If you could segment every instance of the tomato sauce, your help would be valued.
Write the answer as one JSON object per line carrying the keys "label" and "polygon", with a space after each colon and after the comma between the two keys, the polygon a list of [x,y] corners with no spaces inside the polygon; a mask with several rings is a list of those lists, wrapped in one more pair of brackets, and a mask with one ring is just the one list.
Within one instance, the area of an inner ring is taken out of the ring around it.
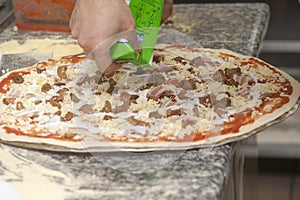
{"label": "tomato sauce", "polygon": [[[0,82],[0,93],[6,93],[9,89],[9,87],[11,83],[12,77],[17,76],[15,75],[20,75],[22,76],[26,74],[30,74],[30,72],[24,71],[20,71],[18,72],[14,72],[10,74]],[[3,88],[6,86],[8,88]]]}
{"label": "tomato sauce", "polygon": [[31,134],[26,134],[26,133],[18,129],[6,126],[2,128],[8,133],[13,134],[14,134],[18,136],[25,136],[35,138],[43,138],[54,139],[64,141],[77,142],[82,141],[81,139],[77,139],[64,137],[57,133],[51,133],[46,135],[41,131],[38,132],[38,131],[31,130],[30,133]]}

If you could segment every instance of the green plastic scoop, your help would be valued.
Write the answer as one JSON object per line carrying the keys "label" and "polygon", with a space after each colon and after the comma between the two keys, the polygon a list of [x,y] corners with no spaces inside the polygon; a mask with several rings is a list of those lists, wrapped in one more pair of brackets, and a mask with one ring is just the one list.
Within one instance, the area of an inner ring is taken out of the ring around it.
{"label": "green plastic scoop", "polygon": [[140,52],[134,50],[127,40],[121,40],[116,43],[111,49],[110,54],[113,61],[118,62],[126,62],[134,64],[140,67],[151,67],[153,53],[153,49],[155,45],[161,21],[163,8],[164,4],[164,0],[131,0],[129,6],[136,23],[136,31],[141,48]]}

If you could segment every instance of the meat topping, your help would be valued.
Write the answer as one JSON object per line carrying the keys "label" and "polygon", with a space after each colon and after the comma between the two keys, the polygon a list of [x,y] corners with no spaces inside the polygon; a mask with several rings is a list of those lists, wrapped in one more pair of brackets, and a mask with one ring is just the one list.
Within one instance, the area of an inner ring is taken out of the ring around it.
{"label": "meat topping", "polygon": [[139,95],[130,95],[130,100],[129,105],[131,105],[131,103],[135,103],[136,105],[137,101],[138,97],[139,99]]}
{"label": "meat topping", "polygon": [[43,100],[37,100],[33,102],[35,103],[33,104],[37,105],[43,102],[41,101]]}
{"label": "meat topping", "polygon": [[129,117],[128,120],[128,122],[132,124],[132,125],[139,126],[150,126],[150,123],[140,120],[136,119],[132,116],[133,117]]}
{"label": "meat topping", "polygon": [[157,97],[160,99],[162,99],[166,97],[171,99],[175,99],[176,96],[173,91],[168,90],[163,92]]}
{"label": "meat topping", "polygon": [[71,93],[70,96],[71,96],[71,100],[75,103],[78,103],[80,100],[75,94]]}
{"label": "meat topping", "polygon": [[158,111],[153,111],[149,113],[149,118],[155,118],[159,119],[163,117]]}
{"label": "meat topping", "polygon": [[149,83],[147,84],[146,84],[142,86],[138,89],[140,91],[144,90],[149,89],[152,87],[157,86],[157,84],[155,83]]}
{"label": "meat topping", "polygon": [[225,97],[220,100],[216,101],[215,106],[216,107],[220,108],[221,106],[221,108],[224,107],[224,108],[227,107],[231,106],[231,102],[230,98],[226,97]]}
{"label": "meat topping", "polygon": [[156,73],[152,74],[151,74],[148,80],[148,83],[153,83],[157,85],[161,85],[161,84],[165,83],[165,77],[163,75]]}
{"label": "meat topping", "polygon": [[211,59],[207,58],[199,57],[197,57],[193,59],[190,64],[195,67],[203,66],[214,65],[217,63],[214,63]]}
{"label": "meat topping", "polygon": [[172,59],[173,60],[182,64],[185,65],[189,62],[184,58],[180,56],[178,56]]}
{"label": "meat topping", "polygon": [[148,100],[151,99],[156,101],[159,100],[159,93],[162,88],[162,86],[158,86],[158,87],[152,89],[146,96]]}
{"label": "meat topping", "polygon": [[174,67],[175,66],[165,65],[161,65],[160,67],[159,65],[159,68],[156,69],[158,70],[156,71],[165,73],[173,71]]}
{"label": "meat topping", "polygon": [[107,100],[106,99],[104,107],[102,108],[101,112],[109,113],[112,112],[112,108],[111,103]]}
{"label": "meat topping", "polygon": [[88,104],[86,104],[82,106],[79,108],[79,112],[80,111],[86,114],[92,114],[96,111],[93,109],[93,106]]}
{"label": "meat topping", "polygon": [[180,108],[178,109],[173,110],[171,109],[167,109],[166,112],[166,116],[168,117],[176,115],[180,115],[178,116],[182,115],[182,109]]}
{"label": "meat topping", "polygon": [[14,83],[19,84],[23,83],[24,82],[24,78],[20,75],[14,75],[16,76],[12,76],[12,79]]}
{"label": "meat topping", "polygon": [[46,71],[46,69],[40,68],[36,68],[38,74],[40,74],[44,71]]}
{"label": "meat topping", "polygon": [[73,120],[71,119],[75,116],[74,115],[73,113],[68,111],[65,116],[61,117],[61,120],[64,121],[68,121]]}
{"label": "meat topping", "polygon": [[67,71],[68,67],[69,66],[66,65],[58,67],[57,72],[58,76],[62,79],[67,79]]}
{"label": "meat topping", "polygon": [[63,88],[59,90],[55,93],[59,94],[59,96],[65,95],[64,94],[68,91],[70,90],[67,88]]}
{"label": "meat topping", "polygon": [[194,120],[188,119],[184,119],[186,120],[182,120],[182,128],[186,128],[186,127],[195,125],[196,123],[196,121]]}
{"label": "meat topping", "polygon": [[105,91],[109,94],[112,94],[114,90],[117,83],[114,79],[110,78],[112,79],[109,79],[109,88]]}
{"label": "meat topping", "polygon": [[213,79],[217,81],[225,83],[226,85],[233,86],[237,87],[239,84],[240,83],[235,80],[234,79],[234,75],[239,76],[241,75],[241,71],[240,67],[236,67],[238,68],[225,68],[225,70],[220,69],[213,75]]}
{"label": "meat topping", "polygon": [[16,109],[19,110],[23,110],[25,108],[22,102],[17,102],[16,105]]}
{"label": "meat topping", "polygon": [[165,60],[165,56],[163,55],[154,55],[153,58],[153,62],[158,63],[163,62]]}
{"label": "meat topping", "polygon": [[103,120],[107,120],[105,121],[110,120],[114,119],[112,116],[106,115],[103,117]]}
{"label": "meat topping", "polygon": [[16,99],[13,97],[8,97],[3,99],[3,104],[7,105],[11,104],[15,104],[14,103]]}
{"label": "meat topping", "polygon": [[64,134],[64,138],[73,138],[78,135],[76,133],[68,132]]}
{"label": "meat topping", "polygon": [[212,106],[212,102],[214,102],[214,98],[215,99],[213,95],[207,95],[199,98],[199,103],[207,107],[211,108]]}
{"label": "meat topping", "polygon": [[52,106],[57,107],[60,109],[62,107],[60,103],[58,102],[61,102],[63,99],[62,100],[60,96],[56,96],[52,97],[50,100],[46,101],[49,102]]}
{"label": "meat topping", "polygon": [[58,95],[60,96],[54,96],[50,99],[52,99],[57,102],[62,102],[64,99],[63,95]]}
{"label": "meat topping", "polygon": [[180,87],[186,90],[192,90],[196,89],[196,84],[193,80],[189,79],[190,80],[181,80],[179,84],[179,88]]}
{"label": "meat topping", "polygon": [[62,112],[60,111],[62,110],[59,110],[57,111],[53,114],[60,116]]}
{"label": "meat topping", "polygon": [[51,89],[51,85],[48,83],[46,83],[42,85],[41,90],[42,92],[46,92],[50,90]]}
{"label": "meat topping", "polygon": [[228,79],[233,79],[234,77],[234,75],[240,76],[241,74],[241,68],[239,67],[235,68],[226,68],[225,71],[225,77]]}
{"label": "meat topping", "polygon": [[144,69],[142,68],[137,68],[135,72],[132,74],[137,75],[142,75],[148,72]]}
{"label": "meat topping", "polygon": [[57,86],[62,86],[66,85],[66,83],[60,82],[55,82],[54,85]]}

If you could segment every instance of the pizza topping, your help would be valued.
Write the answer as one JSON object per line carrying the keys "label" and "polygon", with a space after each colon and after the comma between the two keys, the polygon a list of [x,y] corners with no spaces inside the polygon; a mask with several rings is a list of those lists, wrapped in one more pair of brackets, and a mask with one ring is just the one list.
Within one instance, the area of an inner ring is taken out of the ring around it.
{"label": "pizza topping", "polygon": [[131,103],[137,104],[137,100],[139,97],[139,95],[130,95],[129,105],[133,104]]}
{"label": "pizza topping", "polygon": [[34,103],[36,105],[40,104],[41,102],[42,104],[42,100],[35,100]]}
{"label": "pizza topping", "polygon": [[57,70],[57,75],[58,73],[59,78],[63,79],[67,79],[67,72],[68,66],[66,65],[62,65],[64,66],[59,66]]}
{"label": "pizza topping", "polygon": [[153,111],[149,113],[149,118],[158,118],[159,119],[163,117],[163,115],[162,115],[157,111]]}
{"label": "pizza topping", "polygon": [[199,102],[200,104],[206,106],[204,107],[208,107],[211,108],[212,106],[212,95],[206,95],[204,96],[199,98]]}
{"label": "pizza topping", "polygon": [[230,68],[225,68],[225,70],[220,69],[213,75],[213,79],[217,81],[219,81],[225,83],[226,85],[233,86],[237,87],[239,84],[240,83],[236,80],[234,75],[239,76],[241,75],[241,70],[238,66],[237,68],[233,68],[229,69]]}
{"label": "pizza topping", "polygon": [[154,55],[153,58],[153,62],[158,63],[160,63],[164,61],[165,60],[165,56],[163,55]]}
{"label": "pizza topping", "polygon": [[180,56],[178,56],[172,59],[173,60],[182,64],[185,65],[188,63],[186,59]]}
{"label": "pizza topping", "polygon": [[51,89],[51,85],[48,83],[46,83],[42,85],[41,90],[43,92],[47,92]]}
{"label": "pizza topping", "polygon": [[149,126],[151,125],[147,122],[136,119],[132,116],[128,118],[128,122],[133,125],[138,126]]}
{"label": "pizza topping", "polygon": [[103,74],[107,77],[109,78],[113,76],[117,70],[121,68],[122,67],[121,63],[113,62],[105,69],[105,70]]}
{"label": "pizza topping", "polygon": [[105,104],[102,110],[100,111],[103,112],[108,113],[112,112],[112,107],[110,102],[106,100],[105,103]]}
{"label": "pizza topping", "polygon": [[195,124],[196,122],[196,120],[186,119],[184,120],[182,120],[182,128],[188,128],[186,127],[191,126]]}
{"label": "pizza topping", "polygon": [[25,109],[25,108],[22,102],[17,102],[16,104],[16,108],[17,110],[21,110]]}
{"label": "pizza topping", "polygon": [[152,74],[151,74],[148,80],[148,83],[152,84],[151,83],[160,85],[166,82],[164,81],[166,80],[164,76],[160,74],[154,73]]}
{"label": "pizza topping", "polygon": [[[242,64],[234,57],[229,57],[222,53],[221,57],[210,52],[195,51],[181,52],[171,55],[157,51],[154,55],[152,68],[139,68],[135,66],[124,64],[122,68],[118,64],[115,70],[108,73],[100,74],[97,67],[87,59],[77,64],[75,59],[69,60],[65,59],[37,64],[33,69],[34,73],[17,71],[10,74],[1,81],[1,98],[4,105],[14,105],[12,106],[2,106],[1,111],[9,113],[8,119],[10,124],[18,124],[26,135],[34,135],[29,131],[36,129],[56,132],[51,136],[46,132],[47,137],[64,138],[78,138],[81,133],[83,138],[90,135],[94,138],[100,137],[115,141],[151,142],[156,141],[185,141],[200,140],[216,133],[209,131],[219,126],[226,125],[222,133],[237,132],[245,121],[239,120],[240,117],[250,116],[252,120],[267,112],[271,112],[280,106],[280,102],[289,102],[288,95],[294,90],[286,79],[265,66],[261,67],[253,61]],[[75,127],[66,129],[62,127],[78,119],[84,123],[77,123]],[[7,120],[1,115],[1,121]],[[84,63],[85,69],[81,68]]]}
{"label": "pizza topping", "polygon": [[38,74],[40,74],[45,71],[47,70],[42,68],[37,67],[36,69]]}
{"label": "pizza topping", "polygon": [[112,116],[106,115],[103,117],[103,120],[107,120],[105,121],[110,120],[114,119]]}
{"label": "pizza topping", "polygon": [[65,86],[66,84],[67,83],[59,82],[55,82],[54,85],[57,86]]}
{"label": "pizza topping", "polygon": [[75,94],[71,93],[70,95],[71,99],[74,103],[78,103],[80,100]]}
{"label": "pizza topping", "polygon": [[60,116],[62,114],[61,110],[59,110],[54,113],[54,114]]}
{"label": "pizza topping", "polygon": [[240,76],[241,74],[241,68],[239,67],[235,68],[225,68],[225,77],[228,79],[233,79],[234,77],[234,75]]}
{"label": "pizza topping", "polygon": [[14,103],[16,99],[17,98],[11,97],[6,97],[8,98],[4,98],[3,101],[3,102],[5,105],[14,104]]}
{"label": "pizza topping", "polygon": [[182,115],[182,109],[180,108],[178,109],[173,110],[171,109],[167,109],[166,112],[166,116],[169,117],[175,115]]}
{"label": "pizza topping", "polygon": [[76,133],[68,132],[64,134],[64,138],[73,138],[79,134]]}
{"label": "pizza topping", "polygon": [[185,90],[193,90],[197,88],[195,81],[191,80],[193,79],[189,79],[187,80],[181,80],[179,83],[179,87],[183,88]]}
{"label": "pizza topping", "polygon": [[74,116],[75,115],[71,112],[68,112],[64,115],[66,116],[61,117],[61,120],[64,121],[70,121]]}
{"label": "pizza topping", "polygon": [[186,90],[182,90],[178,95],[178,98],[182,100],[189,98],[186,96],[187,92]]}
{"label": "pizza topping", "polygon": [[167,90],[168,91],[164,91],[157,97],[160,99],[162,99],[166,97],[171,99],[175,99],[176,96],[173,91]]}
{"label": "pizza topping", "polygon": [[67,88],[61,88],[63,89],[59,89],[56,93],[60,95],[58,96],[63,96],[65,93],[69,91],[69,89]]}
{"label": "pizza topping", "polygon": [[53,96],[51,99],[56,102],[62,102],[64,100],[64,96],[60,94],[59,96]]}
{"label": "pizza topping", "polygon": [[125,92],[122,92],[121,94],[121,98],[120,98],[122,102],[122,105],[114,107],[116,108],[114,109],[113,110],[114,113],[119,113],[124,112],[128,110],[130,105],[133,101],[135,101],[134,97],[135,99],[135,97]]}
{"label": "pizza topping", "polygon": [[87,104],[84,105],[79,108],[79,112],[80,111],[86,114],[91,114],[95,113],[95,110],[93,109],[93,105]]}
{"label": "pizza topping", "polygon": [[57,107],[60,109],[62,107],[60,103],[59,102],[63,101],[63,97],[61,96],[53,96],[50,100],[46,101],[49,102],[52,106]]}
{"label": "pizza topping", "polygon": [[11,77],[13,78],[12,79],[14,83],[19,84],[23,83],[24,82],[24,78],[20,75],[15,75]]}
{"label": "pizza topping", "polygon": [[112,94],[114,90],[116,85],[117,85],[117,83],[114,79],[110,78],[112,79],[109,79],[109,87],[106,91],[108,94]]}
{"label": "pizza topping", "polygon": [[159,72],[163,73],[167,73],[173,71],[174,67],[175,66],[167,65],[163,65],[159,66],[156,70]]}
{"label": "pizza topping", "polygon": [[192,112],[193,110],[193,112],[196,117],[200,117],[201,116],[199,110],[197,106],[194,106]]}
{"label": "pizza topping", "polygon": [[191,65],[195,67],[206,66],[212,65],[213,66],[217,64],[218,63],[214,62],[209,58],[201,57],[199,56],[195,58],[191,61]]}
{"label": "pizza topping", "polygon": [[157,86],[157,84],[155,83],[148,83],[138,88],[138,91],[141,91],[149,89],[152,87]]}

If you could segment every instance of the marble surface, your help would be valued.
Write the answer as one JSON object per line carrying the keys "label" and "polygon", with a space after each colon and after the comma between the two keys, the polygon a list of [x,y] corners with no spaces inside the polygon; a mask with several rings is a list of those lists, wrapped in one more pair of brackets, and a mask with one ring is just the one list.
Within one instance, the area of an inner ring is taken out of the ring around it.
{"label": "marble surface", "polygon": [[[186,151],[133,153],[127,152],[94,154],[81,154],[52,152],[24,149],[3,144],[0,144],[0,179],[7,182],[26,199],[76,199],[80,200],[87,199],[122,199],[126,200],[137,199],[213,199],[222,199],[229,178],[239,171],[231,172],[234,168],[239,169],[243,166],[233,166],[237,161],[237,142],[216,147],[190,150]],[[163,28],[177,30],[183,33],[185,44],[214,48],[226,48],[246,55],[257,55],[267,26],[269,15],[269,8],[264,4],[253,3],[249,4],[202,4],[176,5],[172,16]],[[21,42],[29,38],[69,38],[69,35],[17,32],[13,24],[0,34],[0,42],[16,39]],[[165,34],[161,34],[160,40],[164,38]],[[171,40],[176,43],[176,38]],[[240,183],[234,183],[237,187]],[[180,33],[175,35],[180,37]]]}

